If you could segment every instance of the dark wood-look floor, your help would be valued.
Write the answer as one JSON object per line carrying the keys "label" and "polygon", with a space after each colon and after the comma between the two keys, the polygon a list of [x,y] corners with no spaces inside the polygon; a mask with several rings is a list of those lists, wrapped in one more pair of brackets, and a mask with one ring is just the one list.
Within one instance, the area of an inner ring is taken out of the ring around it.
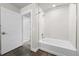
{"label": "dark wood-look floor", "polygon": [[40,50],[36,51],[38,52],[32,52],[32,56],[55,56],[57,55],[51,54],[50,53]]}
{"label": "dark wood-look floor", "polygon": [[40,50],[36,51],[38,52],[33,52],[28,48],[29,46],[28,44],[27,48],[24,44],[24,46],[19,47],[1,56],[55,56],[55,55],[47,53],[47,52]]}

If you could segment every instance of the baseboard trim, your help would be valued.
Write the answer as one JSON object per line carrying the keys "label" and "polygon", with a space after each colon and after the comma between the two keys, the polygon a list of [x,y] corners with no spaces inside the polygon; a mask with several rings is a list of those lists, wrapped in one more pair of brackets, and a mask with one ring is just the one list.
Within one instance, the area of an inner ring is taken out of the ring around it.
{"label": "baseboard trim", "polygon": [[38,48],[34,49],[35,48],[31,48],[31,51],[36,52],[38,51]]}

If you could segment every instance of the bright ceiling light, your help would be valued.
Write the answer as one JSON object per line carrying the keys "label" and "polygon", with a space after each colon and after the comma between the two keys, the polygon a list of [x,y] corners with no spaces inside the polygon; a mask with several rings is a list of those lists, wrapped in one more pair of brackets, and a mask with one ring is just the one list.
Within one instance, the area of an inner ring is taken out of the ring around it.
{"label": "bright ceiling light", "polygon": [[56,7],[55,3],[54,5],[53,3],[52,7]]}

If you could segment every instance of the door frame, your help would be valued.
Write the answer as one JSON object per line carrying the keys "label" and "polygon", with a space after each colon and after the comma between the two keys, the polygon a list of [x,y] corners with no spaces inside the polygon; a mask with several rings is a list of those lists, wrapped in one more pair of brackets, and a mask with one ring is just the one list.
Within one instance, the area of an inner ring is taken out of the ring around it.
{"label": "door frame", "polygon": [[30,50],[31,48],[32,44],[31,46],[32,38],[32,11],[33,10],[30,9],[26,10],[22,15],[21,13],[22,17],[22,42],[24,45],[23,40],[23,16],[29,13],[30,13],[31,17],[30,19],[31,23],[29,24],[31,24],[30,28],[31,26],[30,31],[30,36],[31,34],[30,39]]}

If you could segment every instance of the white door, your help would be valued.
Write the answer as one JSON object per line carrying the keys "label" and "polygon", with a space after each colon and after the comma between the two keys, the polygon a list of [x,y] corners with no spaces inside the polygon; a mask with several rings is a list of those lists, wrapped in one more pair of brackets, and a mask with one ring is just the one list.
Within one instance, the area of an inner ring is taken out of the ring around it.
{"label": "white door", "polygon": [[23,43],[28,42],[30,41],[31,37],[31,17],[29,16],[24,16],[23,19]]}
{"label": "white door", "polygon": [[21,23],[21,18],[20,14],[17,13],[2,7],[1,10],[1,54],[3,54],[12,50],[20,46],[21,46],[22,42],[22,33],[20,32],[22,32],[21,28],[22,30]]}

